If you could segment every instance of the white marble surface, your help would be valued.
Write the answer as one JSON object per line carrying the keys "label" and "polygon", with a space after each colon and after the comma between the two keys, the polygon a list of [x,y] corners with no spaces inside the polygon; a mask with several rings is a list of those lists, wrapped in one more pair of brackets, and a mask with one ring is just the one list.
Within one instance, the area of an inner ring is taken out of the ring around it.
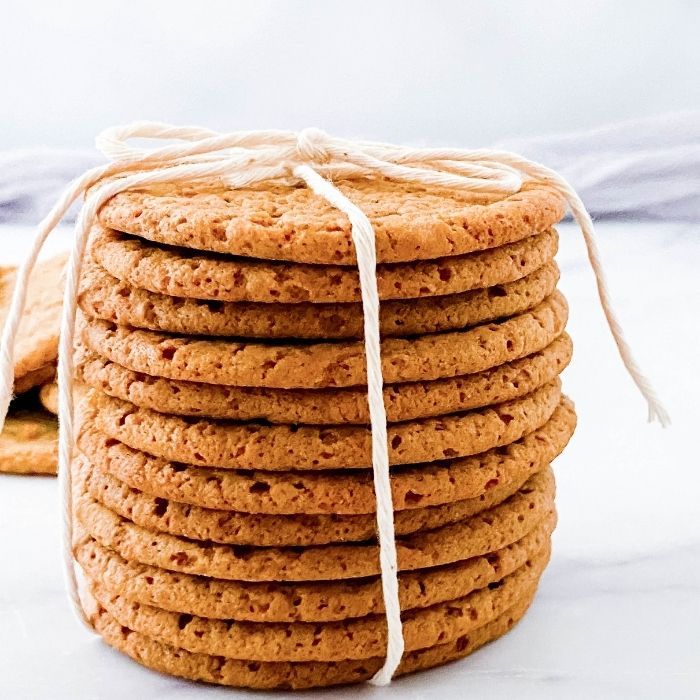
{"label": "white marble surface", "polygon": [[[535,699],[622,698],[696,698],[700,696],[700,515],[698,504],[700,461],[694,442],[698,432],[700,383],[697,358],[700,341],[700,239],[696,225],[600,224],[601,243],[618,309],[641,363],[653,377],[672,415],[674,426],[666,431],[645,424],[645,408],[622,369],[596,303],[594,286],[579,237],[571,225],[562,226],[562,286],[571,303],[570,331],[576,342],[576,358],[564,377],[566,389],[577,402],[580,424],[569,448],[557,463],[559,520],[553,558],[530,613],[512,633],[460,663],[397,681],[388,689],[361,687],[302,697],[443,698]],[[56,482],[52,479],[2,476],[0,482],[0,699],[67,699],[269,697],[265,694],[218,689],[183,682],[145,670],[106,646],[75,623],[64,596],[60,572]],[[27,230],[0,230],[0,262],[17,260],[27,243]]]}

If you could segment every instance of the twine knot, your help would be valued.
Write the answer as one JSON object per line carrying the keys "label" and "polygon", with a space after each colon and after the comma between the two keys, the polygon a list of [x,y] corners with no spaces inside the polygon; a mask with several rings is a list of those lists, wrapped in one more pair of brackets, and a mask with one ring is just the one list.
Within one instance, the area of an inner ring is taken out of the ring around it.
{"label": "twine knot", "polygon": [[329,138],[327,134],[319,129],[312,127],[304,129],[298,133],[296,140],[296,149],[298,154],[302,161],[323,164],[328,164],[331,159],[331,155],[327,149]]}

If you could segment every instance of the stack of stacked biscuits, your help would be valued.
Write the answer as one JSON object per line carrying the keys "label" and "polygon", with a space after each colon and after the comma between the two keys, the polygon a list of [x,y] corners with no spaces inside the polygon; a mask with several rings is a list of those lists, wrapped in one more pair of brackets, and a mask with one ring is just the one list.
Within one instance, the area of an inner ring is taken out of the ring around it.
{"label": "stack of stacked biscuits", "polygon": [[[94,626],[108,643],[151,668],[190,679],[253,688],[301,688],[358,682],[372,677],[382,667],[387,641],[377,544],[360,286],[348,219],[307,188],[272,185],[237,190],[210,183],[190,187],[166,185],[121,193],[106,203],[93,230],[81,285],[77,379],[86,387],[74,464],[75,556],[85,574]],[[568,442],[576,423],[572,404],[562,395],[559,377],[573,350],[565,329],[567,306],[557,286],[555,223],[564,215],[564,202],[548,189],[532,185],[507,198],[484,197],[449,189],[368,179],[334,183],[369,216],[376,233],[383,371],[405,651],[398,673],[428,668],[466,655],[509,630],[525,614],[550,555],[550,537],[556,521],[551,463]]]}

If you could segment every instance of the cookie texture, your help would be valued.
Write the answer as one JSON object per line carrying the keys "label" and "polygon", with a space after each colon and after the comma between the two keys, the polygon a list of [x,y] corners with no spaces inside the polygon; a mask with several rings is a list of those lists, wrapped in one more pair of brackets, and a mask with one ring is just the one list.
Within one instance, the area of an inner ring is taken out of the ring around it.
{"label": "cookie texture", "polygon": [[[216,619],[258,622],[330,622],[384,613],[384,605],[380,577],[342,581],[286,582],[250,582],[225,580],[170,571],[134,561],[128,561],[112,550],[104,547],[83,532],[78,535],[74,548],[75,556],[87,576],[101,584],[105,590],[133,601],[167,610]],[[400,572],[398,576],[401,610],[423,608],[460,597],[499,581],[540,554],[548,555],[550,545],[550,537],[556,523],[556,513],[551,513],[529,533],[515,542],[492,552],[438,567]]]}
{"label": "cookie texture", "polygon": [[[228,336],[256,338],[334,339],[362,337],[364,324],[362,305],[357,303],[325,304],[304,303],[294,304],[205,301],[158,294],[134,287],[111,276],[94,263],[85,265],[78,302],[82,310],[87,316],[126,326],[187,335]],[[559,275],[556,264],[551,262],[518,281],[454,295],[414,300],[386,301],[380,308],[380,333],[386,337],[402,337],[464,328],[524,312],[540,303],[554,291]]]}
{"label": "cookie texture", "polygon": [[[304,546],[321,545],[336,542],[358,542],[376,538],[376,518],[374,514],[349,515],[270,515],[204,508],[159,497],[153,497],[129,486],[101,470],[79,456],[76,460],[77,477],[85,493],[117,514],[152,532],[164,532],[189,539],[229,544],[264,546]],[[395,512],[395,534],[404,535],[460,521],[500,503],[520,488],[526,479],[522,478],[494,487],[480,497],[440,505]]]}
{"label": "cookie texture", "polygon": [[[114,550],[126,559],[185,573],[246,581],[289,581],[345,579],[372,576],[379,574],[378,549],[374,544],[347,544],[300,548],[264,548],[201,543],[162,533],[155,534],[115,514],[84,494],[79,494],[75,500],[76,516],[86,532],[104,546]],[[533,476],[516,493],[501,504],[460,522],[434,529],[397,538],[397,556],[399,570],[410,570],[442,565],[488,553],[521,539],[553,511],[554,481],[550,468]]]}
{"label": "cookie texture", "polygon": [[[228,385],[276,388],[325,388],[363,385],[367,381],[363,342],[273,344],[210,339],[197,339],[123,327],[104,321],[81,318],[79,337],[90,350],[133,371],[179,380]],[[385,383],[425,381],[479,372],[542,350],[563,333],[568,311],[564,296],[557,292],[530,311],[512,318],[475,327],[469,330],[419,336],[411,339],[391,338],[382,341],[382,368]]]}
{"label": "cookie texture", "polygon": [[[350,472],[273,472],[212,469],[203,469],[154,457],[129,447],[95,429],[92,414],[86,411],[84,425],[77,438],[78,447],[91,463],[130,486],[150,495],[209,508],[254,513],[352,515],[374,513],[376,504],[372,476],[366,469]],[[545,425],[515,442],[474,456],[412,467],[398,467],[391,471],[392,500],[396,510],[407,510],[481,497],[500,485],[524,479],[545,468],[565,447],[575,428],[576,417],[572,403],[565,397]]]}
{"label": "cookie texture", "polygon": [[[334,265],[316,265],[276,262],[203,253],[189,249],[155,244],[97,225],[91,233],[91,257],[114,277],[135,287],[175,297],[234,302],[297,303],[301,302],[332,303],[361,301],[359,274],[354,268]],[[533,272],[552,260],[557,251],[558,237],[554,228],[516,242],[481,252],[405,264],[378,265],[377,282],[380,300],[409,299],[460,293],[515,281]]]}
{"label": "cookie texture", "polygon": [[[245,661],[189,652],[166,645],[120,624],[102,607],[94,603],[89,607],[91,622],[107,643],[149,668],[192,680],[231,686],[264,689],[297,689],[348,684],[368,680],[383,666],[383,657],[355,661],[319,662],[298,663]],[[397,670],[397,676],[437,666],[467,655],[487,643],[508,632],[525,613],[534,595],[533,589],[523,599],[491,622],[448,643],[406,654]]]}
{"label": "cookie texture", "polygon": [[[89,399],[95,408],[94,424],[98,429],[130,447],[172,460],[182,460],[194,465],[241,469],[279,470],[370,469],[372,460],[371,429],[364,426],[329,426],[265,425],[257,423],[241,423],[172,416],[137,407],[132,404],[93,391]],[[388,427],[389,462],[393,465],[429,462],[474,454],[513,442],[546,423],[560,402],[561,395],[560,382],[558,378],[524,397],[474,411],[411,422],[392,424]]]}
{"label": "cookie texture", "polygon": [[[346,216],[308,188],[265,184],[254,188],[226,189],[215,181],[194,186],[165,184],[119,193],[101,207],[98,218],[104,226],[162,243],[257,258],[285,260],[307,263],[353,265],[356,259],[350,223]],[[351,181],[335,180],[334,185],[367,215],[375,231],[378,262],[400,262],[438,258],[497,247],[546,231],[563,217],[566,205],[562,197],[551,189],[534,183],[525,184],[520,192],[504,197],[478,195],[460,190],[368,178]]]}
{"label": "cookie texture", "polygon": [[[46,367],[55,364],[57,357],[62,297],[62,273],[68,256],[63,254],[37,264],[30,278],[27,298],[14,350],[15,392],[19,393],[48,380]],[[5,320],[9,312],[16,274],[15,268],[5,267],[0,269],[0,327],[4,326]],[[37,370],[42,370],[44,374],[35,374],[32,382],[20,384],[21,380]]]}
{"label": "cookie texture", "polygon": [[[334,424],[368,424],[369,418],[366,391],[362,389],[310,390],[282,390],[248,387],[238,387],[172,380],[132,371],[83,348],[78,351],[76,359],[76,375],[79,381],[103,393],[144,408],[182,416],[201,416],[245,421],[264,420],[271,423]],[[429,382],[419,382],[385,385],[383,391],[386,414],[389,422],[406,421],[469,410],[514,399],[531,392],[555,378],[568,366],[572,353],[572,344],[569,335],[564,333],[545,348],[528,356],[479,373]]]}
{"label": "cookie texture", "polygon": [[57,469],[57,445],[58,433],[57,422],[53,417],[38,410],[10,409],[0,436],[0,472],[22,474],[55,474]]}
{"label": "cookie texture", "polygon": [[[387,643],[386,622],[382,615],[331,623],[255,623],[230,620],[215,620],[170,611],[130,601],[118,595],[107,593],[99,583],[93,582],[91,591],[96,600],[121,624],[161,642],[196,653],[216,654],[229,658],[258,661],[288,661],[295,662],[367,659],[384,655]],[[536,555],[529,562],[499,581],[460,598],[404,613],[402,631],[407,652],[451,642],[500,616],[535,588],[548,559],[543,555]]]}

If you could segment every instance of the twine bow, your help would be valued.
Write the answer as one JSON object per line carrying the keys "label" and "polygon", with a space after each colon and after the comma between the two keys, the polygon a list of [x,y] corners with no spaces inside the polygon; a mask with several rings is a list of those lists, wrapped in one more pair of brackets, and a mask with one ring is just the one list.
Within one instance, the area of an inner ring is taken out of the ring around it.
{"label": "twine bow", "polygon": [[[147,122],[108,128],[97,137],[96,145],[112,162],[89,170],[72,182],[40,224],[29,254],[19,269],[0,349],[0,429],[12,397],[14,344],[26,298],[28,281],[44,242],[74,201],[83,195],[86,199],[76,222],[73,251],[67,266],[59,347],[59,483],[63,498],[64,569],[68,591],[79,618],[91,625],[81,605],[72,553],[71,460],[74,442],[73,407],[73,352],[78,284],[89,232],[101,206],[111,197],[126,190],[161,183],[188,183],[215,178],[232,188],[242,188],[270,180],[292,185],[302,182],[350,218],[361,284],[368,393],[372,439],[372,461],[376,499],[382,585],[388,630],[386,662],[371,682],[382,685],[389,682],[401,659],[403,648],[385,410],[383,401],[374,231],[366,215],[333,185],[331,180],[381,176],[397,181],[456,188],[475,193],[505,196],[519,192],[525,181],[534,181],[564,196],[582,232],[596,280],[600,302],[623,363],[647,403],[649,419],[668,425],[669,419],[654,390],[634,360],[612,308],[590,217],[574,189],[556,172],[517,155],[502,151],[404,147],[381,143],[343,140],[313,128],[297,132],[272,130],[219,133],[205,129]],[[148,148],[129,145],[134,137],[175,142]]]}

